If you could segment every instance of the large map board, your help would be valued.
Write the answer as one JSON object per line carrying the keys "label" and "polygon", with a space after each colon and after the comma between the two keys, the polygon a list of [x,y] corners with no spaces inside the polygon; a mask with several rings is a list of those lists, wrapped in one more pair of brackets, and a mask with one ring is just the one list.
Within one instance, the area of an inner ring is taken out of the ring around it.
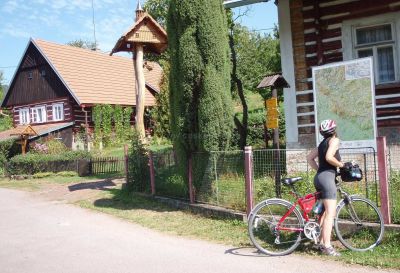
{"label": "large map board", "polygon": [[319,126],[320,122],[326,119],[334,119],[338,125],[338,135],[341,140],[341,148],[350,148],[371,147],[376,148],[376,118],[374,80],[372,57],[353,60],[325,65],[317,67],[313,67],[312,71],[313,77],[316,138],[317,144],[322,141],[322,137],[319,133]]}

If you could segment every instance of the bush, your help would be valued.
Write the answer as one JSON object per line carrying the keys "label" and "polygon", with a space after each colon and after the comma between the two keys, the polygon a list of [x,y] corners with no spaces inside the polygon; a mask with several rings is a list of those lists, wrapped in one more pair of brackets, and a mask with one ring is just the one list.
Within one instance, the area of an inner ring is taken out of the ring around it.
{"label": "bush", "polygon": [[148,152],[143,144],[140,139],[138,132],[134,131],[128,158],[128,175],[127,184],[128,190],[139,192],[148,192],[150,188],[149,168],[148,163]]}
{"label": "bush", "polygon": [[38,172],[40,173],[35,173],[32,177],[35,179],[45,178],[46,177],[52,176],[55,174],[52,172]]}
{"label": "bush", "polygon": [[74,171],[64,171],[56,173],[57,176],[67,177],[71,177],[78,176],[78,173]]}
{"label": "bush", "polygon": [[64,143],[59,140],[52,138],[50,138],[50,139],[44,142],[39,141],[35,142],[33,142],[30,146],[30,152],[32,153],[45,154],[59,154],[67,152],[68,150]]}
{"label": "bush", "polygon": [[76,160],[81,159],[90,159],[92,155],[88,152],[84,151],[70,151],[60,154],[42,154],[28,153],[25,155],[18,155],[13,157],[6,165],[6,171],[8,175],[23,174],[33,174],[41,172],[49,172],[72,171],[76,171]]}
{"label": "bush", "polygon": [[16,142],[15,139],[8,139],[10,140],[0,141],[0,173],[3,174],[4,172],[4,165],[8,160],[10,158],[15,155],[20,151],[20,147],[19,146]]}

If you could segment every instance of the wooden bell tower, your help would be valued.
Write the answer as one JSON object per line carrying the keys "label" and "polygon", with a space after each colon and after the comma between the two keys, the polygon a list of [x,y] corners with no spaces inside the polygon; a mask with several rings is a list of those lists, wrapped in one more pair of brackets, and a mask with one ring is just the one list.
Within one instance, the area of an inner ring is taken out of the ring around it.
{"label": "wooden bell tower", "polygon": [[167,46],[167,33],[149,14],[142,9],[140,0],[138,0],[136,11],[136,17],[134,25],[118,40],[110,55],[117,52],[132,52],[135,69],[136,88],[136,111],[135,126],[142,140],[145,138],[144,118],[144,107],[145,85],[145,78],[143,69],[144,63],[143,61],[144,57],[144,53],[160,54],[166,50]]}

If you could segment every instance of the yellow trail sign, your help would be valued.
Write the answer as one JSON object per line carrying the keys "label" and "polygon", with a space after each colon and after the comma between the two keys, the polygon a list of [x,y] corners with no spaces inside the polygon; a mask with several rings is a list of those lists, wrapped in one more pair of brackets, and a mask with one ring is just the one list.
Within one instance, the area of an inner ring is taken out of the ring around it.
{"label": "yellow trail sign", "polygon": [[277,106],[277,98],[271,98],[267,100],[265,100],[265,106],[267,111],[266,122],[266,127],[270,129],[274,129],[278,128],[278,120],[279,112]]}
{"label": "yellow trail sign", "polygon": [[266,100],[265,101],[265,106],[267,109],[272,108],[277,108],[277,98],[271,98]]}

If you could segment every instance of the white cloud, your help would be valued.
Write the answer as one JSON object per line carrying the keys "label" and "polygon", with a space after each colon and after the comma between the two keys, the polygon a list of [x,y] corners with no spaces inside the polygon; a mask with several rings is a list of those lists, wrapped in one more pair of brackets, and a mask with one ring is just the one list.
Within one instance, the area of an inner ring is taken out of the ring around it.
{"label": "white cloud", "polygon": [[2,36],[9,36],[17,38],[28,38],[30,37],[30,33],[29,32],[19,28],[15,28],[12,24],[6,24],[5,26],[0,29],[0,34],[1,32]]}
{"label": "white cloud", "polygon": [[10,0],[8,1],[3,5],[2,10],[3,11],[7,13],[12,13],[17,9],[19,5],[18,0]]}

